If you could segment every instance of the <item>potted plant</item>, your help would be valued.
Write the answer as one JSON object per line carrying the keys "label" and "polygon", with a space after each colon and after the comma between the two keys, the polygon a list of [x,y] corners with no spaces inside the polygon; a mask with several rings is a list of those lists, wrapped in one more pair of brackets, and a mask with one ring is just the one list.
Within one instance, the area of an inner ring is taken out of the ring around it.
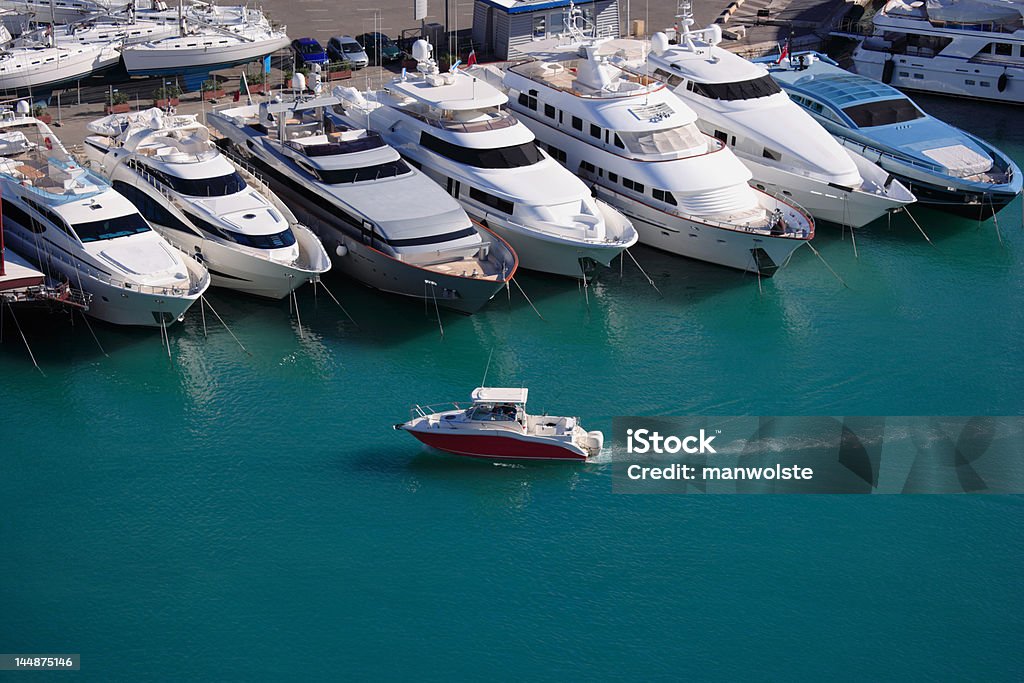
{"label": "potted plant", "polygon": [[327,65],[327,74],[328,80],[335,80],[349,78],[352,74],[351,64],[347,61],[343,61],[339,62],[333,62]]}
{"label": "potted plant", "polygon": [[165,86],[156,89],[153,93],[154,106],[162,109],[171,106],[177,106],[179,103],[179,97],[181,93],[181,89],[176,86]]}
{"label": "potted plant", "polygon": [[254,94],[258,93],[262,93],[266,91],[266,84],[267,76],[264,72],[260,71],[258,72],[247,72],[245,75],[245,79],[249,89],[250,93]]}
{"label": "potted plant", "polygon": [[122,92],[115,92],[108,96],[107,104],[105,108],[105,114],[127,113],[130,109],[129,98],[127,94]]}
{"label": "potted plant", "polygon": [[36,105],[33,109],[33,117],[48,125],[52,123],[52,116],[49,114],[45,105]]}
{"label": "potted plant", "polygon": [[212,78],[203,82],[201,86],[202,97],[207,100],[212,100],[225,96],[225,90],[215,78]]}

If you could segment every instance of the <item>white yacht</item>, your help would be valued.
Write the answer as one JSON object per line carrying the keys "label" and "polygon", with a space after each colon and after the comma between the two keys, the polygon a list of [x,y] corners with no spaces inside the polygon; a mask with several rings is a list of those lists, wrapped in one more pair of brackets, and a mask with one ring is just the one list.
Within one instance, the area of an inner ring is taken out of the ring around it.
{"label": "white yacht", "polygon": [[914,1],[890,0],[873,18],[873,35],[862,41],[853,54],[855,72],[903,89],[1018,104],[1024,103],[1024,3],[1019,0],[919,0]]}
{"label": "white yacht", "polygon": [[[326,113],[339,103],[336,97],[297,97],[293,99],[230,107],[207,115],[207,123],[226,138],[234,152],[253,164],[300,219],[321,237],[339,270],[372,287],[467,313],[476,312],[509,282],[516,270],[518,260],[510,247],[495,234],[473,223],[455,200],[409,164],[375,132],[337,125]],[[305,89],[302,74],[295,75],[296,91]]]}
{"label": "white yacht", "polygon": [[122,47],[166,38],[178,35],[178,29],[172,24],[151,21],[123,20],[107,17],[101,17],[93,19],[80,21],[73,24],[60,25],[55,27],[45,26],[23,34],[14,45],[40,43],[52,38],[57,44],[66,45],[77,43],[114,43]]}
{"label": "white yacht", "polygon": [[180,253],[155,232],[130,203],[101,178],[76,163],[47,125],[27,115],[28,102],[20,102],[16,111],[5,111],[0,118],[0,190],[5,238],[17,252],[55,280],[63,281],[92,295],[89,315],[115,324],[157,327],[174,323],[209,287],[209,274],[197,261]]}
{"label": "white yacht", "polygon": [[[123,61],[129,75],[180,75],[188,88],[197,87],[212,70],[256,61],[290,44],[285,28],[272,25],[261,10],[244,8],[219,8],[204,5],[191,7],[186,11],[180,9],[174,21],[177,30],[174,36],[126,46],[123,51]],[[137,19],[168,22],[172,14],[165,10],[136,11]]]}
{"label": "white yacht", "polygon": [[913,194],[885,171],[862,156],[839,145],[827,131],[788,97],[763,68],[719,46],[722,28],[716,24],[698,32],[690,29],[694,22],[689,2],[680,2],[678,44],[671,44],[666,33],[654,33],[645,62],[641,56],[638,69],[669,85],[673,92],[697,113],[700,130],[725,142],[753,173],[752,183],[759,189],[791,198],[817,219],[857,228],[916,200]]}
{"label": "white yacht", "polygon": [[771,276],[796,248],[814,236],[813,219],[794,205],[749,187],[750,172],[722,141],[703,135],[696,126],[696,115],[658,81],[622,71],[597,52],[608,43],[598,40],[582,44],[583,57],[578,57],[577,44],[547,50],[543,58],[512,65],[503,74],[489,66],[472,68],[469,72],[507,87],[514,110],[533,131],[547,152],[592,186],[598,197],[624,212],[638,229],[642,243],[687,257]]}
{"label": "white yacht", "polygon": [[387,142],[460,201],[468,213],[501,235],[516,251],[524,268],[570,277],[584,277],[596,264],[609,265],[612,259],[636,242],[639,236],[629,220],[603,202],[595,201],[588,186],[536,147],[534,133],[504,108],[509,99],[500,89],[457,70],[439,74],[427,41],[416,41],[413,51],[419,65],[417,75],[399,77],[383,90],[363,94],[353,88],[337,87],[334,92],[344,102],[337,112],[352,125],[362,124],[381,132]]}
{"label": "white yacht", "polygon": [[203,263],[212,275],[212,285],[279,300],[304,283],[315,280],[330,268],[330,259],[314,233],[297,222],[293,214],[257,177],[228,160],[210,139],[209,130],[192,115],[169,115],[154,107],[145,111],[104,117],[87,125],[94,134],[85,138],[85,148],[93,168],[108,178],[116,190],[125,195],[170,243]]}
{"label": "white yacht", "polygon": [[91,75],[116,66],[120,58],[120,42],[114,40],[90,42],[61,42],[51,35],[41,42],[28,42],[7,48],[0,52],[0,92],[17,93],[45,90],[76,81]]}
{"label": "white yacht", "polygon": [[[32,21],[43,23],[70,24],[91,16],[108,13],[112,10],[107,3],[91,0],[0,0],[0,9],[11,11],[31,18]],[[129,3],[125,2],[118,5],[118,9],[122,9]]]}

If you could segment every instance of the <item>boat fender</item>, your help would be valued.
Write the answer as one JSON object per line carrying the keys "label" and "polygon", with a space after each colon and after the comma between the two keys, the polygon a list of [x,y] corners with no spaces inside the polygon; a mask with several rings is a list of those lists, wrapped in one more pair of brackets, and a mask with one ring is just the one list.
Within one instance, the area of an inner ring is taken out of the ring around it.
{"label": "boat fender", "polygon": [[881,81],[885,84],[889,84],[891,82],[895,67],[895,62],[891,59],[889,59],[884,63]]}
{"label": "boat fender", "polygon": [[1008,82],[1008,77],[1006,72],[1004,71],[999,77],[997,81],[997,88],[999,92],[1005,92]]}
{"label": "boat fender", "polygon": [[48,151],[52,151],[53,147],[52,139],[48,136],[47,135],[44,139],[44,143]]}
{"label": "boat fender", "polygon": [[345,257],[348,253],[348,248],[343,243],[339,243],[336,248],[336,254],[340,257]]}

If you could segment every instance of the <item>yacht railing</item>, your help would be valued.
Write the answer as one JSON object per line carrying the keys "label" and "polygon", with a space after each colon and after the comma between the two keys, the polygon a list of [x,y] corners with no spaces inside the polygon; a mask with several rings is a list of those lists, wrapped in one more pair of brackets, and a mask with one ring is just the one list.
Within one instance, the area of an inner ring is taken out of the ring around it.
{"label": "yacht railing", "polygon": [[[884,158],[923,170],[947,176],[955,177],[965,180],[970,180],[971,176],[956,176],[948,169],[940,165],[927,163],[913,158],[895,154],[847,137],[837,135],[836,137],[842,145],[858,152],[870,160],[869,154],[878,156],[873,163],[879,163]],[[1010,182],[1013,176],[1012,169],[1008,167],[1004,174],[1006,178],[1005,182]]]}
{"label": "yacht railing", "polygon": [[427,405],[415,404],[410,408],[410,415],[412,418],[421,417],[428,417],[433,414],[454,410],[465,410],[472,404],[461,404],[457,402],[447,402]]}
{"label": "yacht railing", "polygon": [[504,111],[497,117],[481,121],[465,122],[441,119],[434,117],[430,117],[420,113],[412,111],[402,106],[397,106],[396,109],[417,120],[439,129],[466,133],[499,130],[515,126],[519,120],[511,113]]}

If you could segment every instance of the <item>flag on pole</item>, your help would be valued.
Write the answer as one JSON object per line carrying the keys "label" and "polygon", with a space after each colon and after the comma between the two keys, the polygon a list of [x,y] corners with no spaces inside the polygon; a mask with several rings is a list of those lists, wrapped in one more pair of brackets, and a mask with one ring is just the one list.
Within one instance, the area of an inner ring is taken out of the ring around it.
{"label": "flag on pole", "polygon": [[477,63],[477,57],[474,48],[469,54],[467,58],[466,65],[471,67]]}
{"label": "flag on pole", "polygon": [[781,48],[779,56],[775,64],[781,64],[783,60],[787,58],[789,54],[789,41]]}

